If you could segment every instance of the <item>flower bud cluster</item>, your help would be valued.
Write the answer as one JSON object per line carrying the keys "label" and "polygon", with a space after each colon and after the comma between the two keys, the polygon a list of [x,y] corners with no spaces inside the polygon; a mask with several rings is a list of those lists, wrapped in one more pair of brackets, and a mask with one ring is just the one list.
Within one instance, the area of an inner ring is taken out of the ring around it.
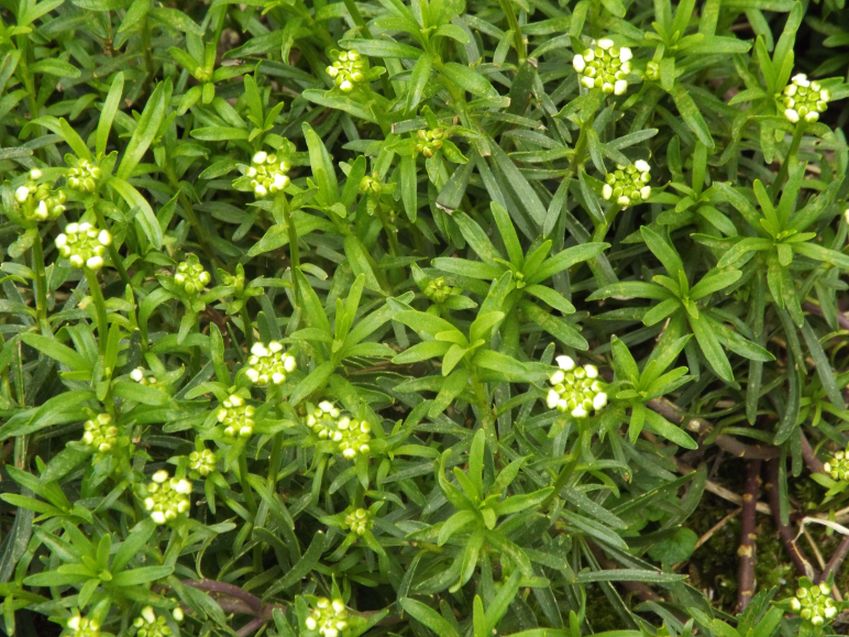
{"label": "flower bud cluster", "polygon": [[795,596],[790,599],[790,606],[800,617],[815,626],[821,625],[835,616],[838,610],[834,600],[831,595],[830,587],[825,583],[800,586],[796,591]]}
{"label": "flower bud cluster", "polygon": [[383,190],[383,184],[377,172],[375,172],[370,175],[363,176],[358,186],[359,192],[363,194],[372,195],[380,195]]}
{"label": "flower bud cluster", "polygon": [[67,635],[75,637],[99,637],[101,634],[100,629],[100,625],[96,620],[84,617],[78,611],[66,621]]}
{"label": "flower bud cluster", "polygon": [[320,597],[316,601],[305,621],[306,628],[311,631],[317,631],[323,637],[339,637],[348,626],[347,618],[348,614],[344,602],[340,599],[329,600],[328,598]]}
{"label": "flower bud cluster", "polygon": [[608,397],[604,390],[604,385],[598,378],[599,374],[598,369],[593,365],[577,366],[572,358],[564,355],[556,358],[559,369],[552,374],[549,380],[552,387],[548,392],[546,401],[549,408],[555,408],[576,418],[585,418],[593,411],[600,411],[607,403]]}
{"label": "flower bud cluster", "polygon": [[34,168],[29,172],[29,181],[15,190],[15,201],[19,209],[27,220],[37,222],[55,219],[63,213],[66,209],[64,204],[67,198],[64,192],[60,189],[53,189],[49,184],[37,182],[42,178],[43,174],[40,169]]}
{"label": "flower bud cluster", "polygon": [[250,183],[257,197],[262,198],[269,194],[282,191],[289,185],[290,179],[287,174],[290,168],[290,163],[274,154],[270,154],[264,151],[258,151],[253,155],[251,165],[248,169],[246,174],[250,179]]}
{"label": "flower bud cluster", "polygon": [[96,189],[97,183],[101,176],[101,170],[99,166],[89,160],[83,159],[79,159],[74,166],[70,167],[66,174],[66,181],[69,187],[75,190],[86,193],[92,193]]}
{"label": "flower bud cluster", "polygon": [[790,122],[795,123],[801,120],[808,122],[814,122],[818,121],[820,114],[824,112],[831,97],[829,91],[821,87],[820,83],[816,81],[810,81],[805,74],[800,73],[791,78],[791,83],[786,86],[783,92],[784,115]]}
{"label": "flower bud cluster", "polygon": [[253,418],[256,410],[253,406],[245,404],[245,400],[241,395],[233,394],[223,401],[222,405],[217,412],[217,420],[225,426],[224,431],[227,436],[232,437],[249,437],[253,432],[255,422]]}
{"label": "flower bud cluster", "polygon": [[348,93],[352,91],[357,84],[363,83],[366,79],[366,66],[365,61],[361,56],[358,51],[352,49],[350,50],[337,52],[334,60],[331,65],[326,67],[326,72],[333,80],[336,86],[343,92]]}
{"label": "flower bud cluster", "polygon": [[849,455],[845,449],[834,453],[828,461],[824,463],[823,470],[831,476],[835,481],[849,481]]}
{"label": "flower bud cluster", "polygon": [[152,481],[147,485],[144,505],[152,520],[159,525],[175,519],[179,515],[188,511],[190,507],[190,495],[192,491],[192,484],[186,479],[179,479],[175,477],[169,477],[167,470],[159,470],[153,474]]}
{"label": "flower bud cluster", "polygon": [[351,460],[360,454],[366,454],[370,453],[371,426],[366,421],[354,419],[344,414],[330,401],[323,401],[307,416],[307,424],[321,440],[330,440],[337,443],[337,448],[344,458]]}
{"label": "flower bud cluster", "polygon": [[647,199],[651,194],[651,187],[649,183],[651,177],[649,164],[644,160],[638,160],[632,164],[625,166],[618,165],[615,171],[606,175],[602,191],[603,199],[615,201],[623,209]]}
{"label": "flower bud cluster", "polygon": [[631,49],[627,47],[615,47],[613,41],[607,37],[592,42],[589,48],[573,57],[573,66],[579,75],[581,84],[585,87],[590,89],[597,88],[608,94],[622,95],[628,87],[627,77],[631,70],[630,60],[633,56]]}
{"label": "flower bud cluster", "polygon": [[415,148],[416,152],[427,158],[432,157],[443,145],[443,141],[446,137],[444,129],[439,128],[432,129],[422,129],[417,131]]}
{"label": "flower bud cluster", "polygon": [[188,254],[185,260],[177,264],[174,276],[174,282],[184,290],[189,296],[194,295],[202,291],[211,280],[211,275],[204,268],[195,254]]}
{"label": "flower bud cluster", "polygon": [[112,449],[118,439],[118,429],[113,423],[111,415],[107,413],[101,413],[93,418],[85,421],[82,442],[91,449],[96,452],[105,453]]}
{"label": "flower bud cluster", "polygon": [[432,301],[436,303],[443,303],[453,296],[455,296],[461,292],[461,289],[450,285],[444,276],[439,276],[429,280],[423,290],[424,295]]}
{"label": "flower bud cluster", "polygon": [[147,370],[142,367],[136,367],[131,371],[129,375],[132,380],[142,385],[148,386],[157,384],[157,380],[155,376],[147,374]]}
{"label": "flower bud cluster", "polygon": [[166,620],[163,616],[157,616],[154,610],[151,606],[145,606],[142,610],[139,616],[133,621],[133,625],[136,629],[136,633],[137,637],[167,637],[173,634],[171,628],[167,625]]}
{"label": "flower bud cluster", "polygon": [[344,524],[351,532],[359,536],[363,536],[371,526],[372,522],[371,515],[367,509],[361,508],[357,508],[349,511],[344,518]]}
{"label": "flower bud cluster", "polygon": [[217,458],[212,450],[208,449],[201,449],[203,450],[191,452],[188,457],[188,465],[190,474],[196,474],[201,477],[206,477],[216,469]]}
{"label": "flower bud cluster", "polygon": [[106,248],[112,241],[111,233],[106,230],[100,230],[87,222],[71,223],[65,227],[65,232],[58,235],[55,240],[55,244],[61,255],[69,260],[72,266],[79,268],[83,268],[93,271],[99,270],[105,263],[103,258]]}
{"label": "flower bud cluster", "polygon": [[296,360],[292,355],[284,351],[282,342],[272,340],[267,345],[259,342],[254,343],[251,348],[251,354],[248,360],[248,366],[245,373],[252,383],[261,386],[272,384],[277,385],[282,384],[287,379],[288,375],[296,369]]}

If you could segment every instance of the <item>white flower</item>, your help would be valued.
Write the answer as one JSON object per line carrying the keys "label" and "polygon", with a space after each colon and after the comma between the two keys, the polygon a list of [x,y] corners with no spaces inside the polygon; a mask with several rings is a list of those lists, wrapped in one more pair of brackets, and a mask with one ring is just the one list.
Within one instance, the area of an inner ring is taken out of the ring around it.
{"label": "white flower", "polygon": [[97,453],[105,453],[111,450],[118,441],[118,428],[113,424],[113,420],[111,415],[107,413],[101,413],[84,422],[84,432],[81,441],[93,451]]}
{"label": "white flower", "polygon": [[558,368],[549,377],[550,386],[546,395],[546,405],[551,409],[556,409],[561,412],[568,413],[575,418],[586,418],[593,411],[599,411],[607,405],[608,396],[604,389],[604,384],[599,378],[599,372],[596,366],[589,364],[582,366],[577,366],[573,358],[564,355],[556,358]]}
{"label": "white flower", "polygon": [[262,386],[271,384],[278,385],[284,383],[288,375],[296,369],[296,358],[287,352],[283,351],[283,344],[278,341],[271,341],[266,345],[260,342],[253,344],[245,373],[252,383]]}
{"label": "white flower", "polygon": [[602,38],[591,43],[590,47],[582,53],[574,54],[572,61],[573,67],[578,74],[581,85],[589,89],[597,88],[608,94],[621,95],[625,93],[628,85],[627,78],[631,71],[630,61],[633,57],[632,51],[627,47],[617,48],[611,38]]}
{"label": "white flower", "polygon": [[343,601],[338,599],[331,600],[321,597],[316,600],[313,607],[305,621],[305,627],[311,631],[317,631],[321,637],[337,637],[348,627],[348,623],[347,619],[348,613]]}
{"label": "white flower", "polygon": [[326,67],[326,71],[329,77],[333,79],[334,83],[342,92],[349,93],[355,88],[356,84],[363,83],[366,79],[366,62],[356,50],[352,50],[336,52],[336,56],[332,63]]}
{"label": "white flower", "polygon": [[605,177],[605,182],[602,188],[602,195],[605,200],[613,200],[623,209],[633,204],[648,199],[651,194],[651,187],[649,183],[651,177],[649,163],[641,159],[628,166],[619,165],[615,171],[608,173]]}
{"label": "white flower", "polygon": [[184,478],[169,477],[167,470],[158,470],[151,476],[151,481],[146,488],[146,495],[143,501],[145,508],[149,513],[152,520],[159,525],[164,524],[177,518],[177,516],[187,512],[190,507],[190,495],[192,491],[192,484]]}
{"label": "white flower", "polygon": [[782,100],[784,108],[783,112],[786,119],[794,124],[802,120],[815,123],[826,109],[831,96],[828,90],[823,88],[816,80],[810,81],[805,74],[800,73],[795,75],[784,90]]}
{"label": "white flower", "polygon": [[112,242],[112,235],[106,230],[100,230],[87,222],[81,223],[69,223],[65,228],[65,232],[58,235],[55,240],[55,244],[60,254],[67,259],[75,268],[86,268],[93,271],[99,270],[105,263],[103,257],[107,248]]}
{"label": "white flower", "polygon": [[233,394],[224,400],[216,415],[217,420],[224,425],[224,433],[229,437],[249,437],[253,432],[255,424],[254,420],[255,408],[250,405],[246,405],[244,400],[240,395]]}
{"label": "white flower", "polygon": [[257,198],[262,198],[270,194],[281,192],[290,184],[290,179],[287,174],[290,168],[290,164],[285,158],[281,158],[274,154],[270,154],[265,151],[259,150],[252,157],[252,163],[245,172],[246,176],[250,178],[250,183]]}

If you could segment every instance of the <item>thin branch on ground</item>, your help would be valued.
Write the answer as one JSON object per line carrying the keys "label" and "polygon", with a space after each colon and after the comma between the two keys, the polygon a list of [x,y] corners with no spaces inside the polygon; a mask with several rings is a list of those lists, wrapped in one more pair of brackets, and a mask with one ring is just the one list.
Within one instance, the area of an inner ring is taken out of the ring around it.
{"label": "thin branch on ground", "polygon": [[754,594],[756,585],[755,572],[757,541],[756,524],[756,507],[760,493],[762,460],[752,460],[747,463],[747,477],[742,498],[741,529],[741,538],[738,553],[738,588],[737,613],[745,610]]}
{"label": "thin branch on ground", "polygon": [[779,469],[778,460],[772,460],[767,463],[767,481],[764,487],[768,495],[774,523],[787,553],[799,573],[813,579],[817,576],[813,565],[796,543],[795,539],[796,535],[788,524],[782,521],[781,517],[778,484]]}

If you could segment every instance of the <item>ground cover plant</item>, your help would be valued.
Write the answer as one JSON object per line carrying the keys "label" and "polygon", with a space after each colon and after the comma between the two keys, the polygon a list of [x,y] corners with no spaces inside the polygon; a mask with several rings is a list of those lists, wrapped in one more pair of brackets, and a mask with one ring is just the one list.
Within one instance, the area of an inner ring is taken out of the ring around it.
{"label": "ground cover plant", "polygon": [[748,637],[845,634],[849,609],[849,454],[846,287],[849,198],[845,103],[849,93],[849,11],[842,0],[498,0],[247,0],[0,0],[0,630],[10,635],[468,636],[577,637],[695,636]]}

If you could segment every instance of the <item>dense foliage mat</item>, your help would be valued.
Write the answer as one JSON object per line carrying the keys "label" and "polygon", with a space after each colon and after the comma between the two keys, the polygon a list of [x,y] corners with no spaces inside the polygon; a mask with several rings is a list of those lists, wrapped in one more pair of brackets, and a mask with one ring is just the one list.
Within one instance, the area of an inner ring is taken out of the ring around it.
{"label": "dense foliage mat", "polygon": [[16,635],[240,635],[350,637],[361,635],[579,637],[822,635],[840,633],[849,579],[849,477],[845,273],[849,268],[849,149],[845,140],[849,19],[843,0],[653,0],[245,0],[0,0],[0,588],[4,631]]}

